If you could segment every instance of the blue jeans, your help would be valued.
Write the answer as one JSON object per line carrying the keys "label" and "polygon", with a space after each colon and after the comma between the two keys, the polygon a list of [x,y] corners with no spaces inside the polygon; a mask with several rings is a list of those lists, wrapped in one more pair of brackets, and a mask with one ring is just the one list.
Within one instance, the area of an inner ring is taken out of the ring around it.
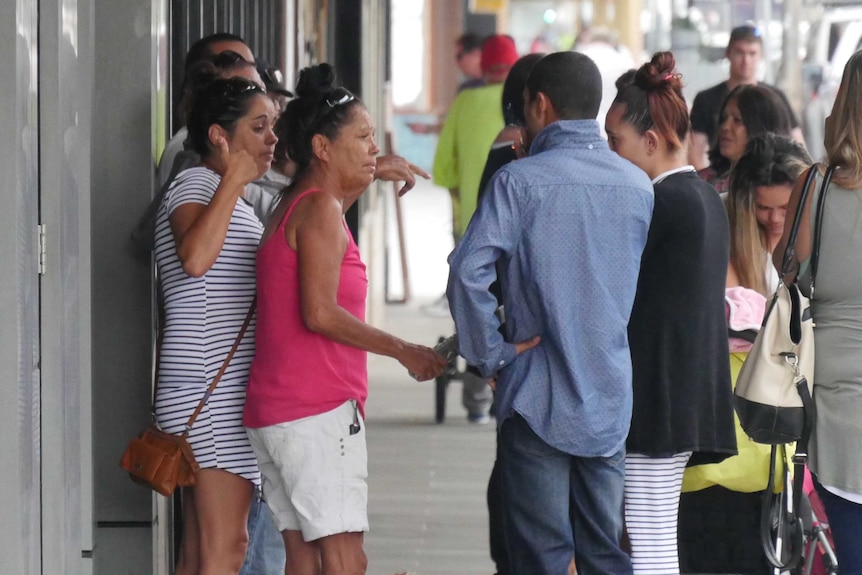
{"label": "blue jeans", "polygon": [[261,499],[259,490],[255,489],[249,514],[247,527],[249,535],[249,544],[245,562],[239,575],[284,575],[286,556],[282,535],[276,527],[272,513],[266,503]]}
{"label": "blue jeans", "polygon": [[816,490],[823,503],[835,545],[839,568],[841,575],[862,575],[862,545],[860,545],[860,531],[862,531],[862,505],[849,501],[826,490],[814,476]]}
{"label": "blue jeans", "polygon": [[511,571],[520,575],[557,575],[565,573],[574,555],[578,575],[632,575],[632,566],[629,556],[620,547],[623,524],[625,449],[607,458],[576,457],[551,447],[536,435],[522,417],[516,414],[502,423],[500,434],[502,465],[506,498],[506,532]]}

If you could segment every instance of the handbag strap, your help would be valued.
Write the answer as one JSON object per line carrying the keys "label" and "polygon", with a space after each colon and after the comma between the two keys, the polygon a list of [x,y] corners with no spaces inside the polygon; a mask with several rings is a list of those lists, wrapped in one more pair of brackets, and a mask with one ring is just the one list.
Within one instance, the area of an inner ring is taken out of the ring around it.
{"label": "handbag strap", "polygon": [[815,223],[815,228],[813,238],[810,265],[811,286],[810,293],[813,298],[815,280],[818,268],[820,252],[824,212],[825,200],[827,193],[835,168],[834,166],[829,166],[824,175],[817,201]]}
{"label": "handbag strap", "polygon": [[153,379],[151,409],[151,421],[154,425],[157,421],[156,416],[156,401],[158,388],[161,353],[161,349],[163,341],[163,328],[165,321],[165,311],[163,303],[163,295],[160,282],[156,282],[156,301],[158,317],[157,316],[156,331],[157,335],[156,339],[155,360]]}
{"label": "handbag strap", "polygon": [[802,190],[800,199],[795,212],[793,222],[785,251],[783,255],[781,269],[779,270],[782,281],[794,268],[794,260],[796,252],[796,243],[803,212],[809,196],[812,185],[815,179],[819,164],[814,164],[809,169]]}
{"label": "handbag strap", "polygon": [[254,314],[256,308],[257,296],[255,296],[249,308],[242,326],[231,348],[221,366],[218,372],[204,394],[188,421],[183,432],[183,436],[187,436],[196,419],[212,394],[228,367],[241,342]]}
{"label": "handbag strap", "polygon": [[[794,463],[794,477],[792,482],[789,481],[785,470],[785,497],[789,488],[793,491],[792,509],[788,509],[782,497],[776,498],[774,494],[776,467],[776,460],[780,450],[782,461],[786,461],[785,445],[772,445],[768,484],[762,499],[760,525],[761,546],[767,559],[772,566],[782,571],[789,571],[795,575],[803,565],[802,560],[804,541],[804,525],[800,514],[804,475],[804,464]],[[781,537],[781,554],[778,551],[775,539]]]}

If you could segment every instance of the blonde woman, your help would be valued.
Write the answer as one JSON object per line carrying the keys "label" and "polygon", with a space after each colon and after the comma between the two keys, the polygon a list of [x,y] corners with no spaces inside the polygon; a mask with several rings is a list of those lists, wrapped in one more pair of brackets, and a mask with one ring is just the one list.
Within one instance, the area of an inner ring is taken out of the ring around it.
{"label": "blonde woman", "polygon": [[775,134],[768,134],[751,139],[730,175],[729,191],[725,200],[730,228],[730,259],[727,277],[727,287],[743,286],[768,296],[777,288],[778,275],[772,264],[771,257],[783,233],[788,204],[793,186],[800,174],[811,165],[811,160],[804,148],[789,137]]}
{"label": "blonde woman", "polygon": [[[730,227],[730,254],[725,295],[729,329],[736,331],[755,330],[761,323],[769,293],[775,289],[778,277],[768,256],[779,241],[793,184],[811,162],[804,149],[787,136],[767,135],[750,139],[730,176],[730,191],[725,199]],[[770,575],[772,571],[761,546],[759,536],[760,506],[767,483],[770,447],[751,442],[736,422],[738,455],[716,464],[692,466],[686,469],[680,501],[679,524],[680,565],[684,573],[744,573],[748,575]],[[734,384],[750,348],[749,342],[733,337],[730,348],[730,368]]]}
{"label": "blonde woman", "polygon": [[[815,484],[828,514],[842,575],[862,574],[862,546],[858,543],[862,527],[862,380],[862,227],[862,129],[862,52],[856,52],[847,62],[831,115],[826,121],[824,142],[829,165],[836,167],[823,210],[816,290],[811,309],[815,325],[816,359],[813,386],[816,411],[815,428],[809,444],[809,467],[815,476]],[[814,227],[813,221],[822,175],[820,174],[804,208],[796,246],[796,254],[802,275],[807,274]],[[773,255],[774,260],[779,266],[791,227],[789,220],[785,225],[785,232]],[[800,177],[794,188],[788,208],[793,213],[798,205],[804,178]]]}

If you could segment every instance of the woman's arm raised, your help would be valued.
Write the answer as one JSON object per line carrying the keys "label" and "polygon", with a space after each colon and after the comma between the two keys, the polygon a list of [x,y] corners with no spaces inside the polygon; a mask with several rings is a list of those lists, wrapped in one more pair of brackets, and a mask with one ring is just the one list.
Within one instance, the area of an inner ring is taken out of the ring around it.
{"label": "woman's arm raised", "polygon": [[177,254],[184,270],[189,276],[200,277],[207,273],[218,257],[223,247],[231,217],[238,198],[243,192],[245,185],[256,178],[258,168],[253,158],[245,151],[230,152],[226,140],[222,137],[218,142],[218,160],[223,169],[220,182],[209,204],[187,203],[181,205],[174,210],[170,217],[171,228],[175,239]]}

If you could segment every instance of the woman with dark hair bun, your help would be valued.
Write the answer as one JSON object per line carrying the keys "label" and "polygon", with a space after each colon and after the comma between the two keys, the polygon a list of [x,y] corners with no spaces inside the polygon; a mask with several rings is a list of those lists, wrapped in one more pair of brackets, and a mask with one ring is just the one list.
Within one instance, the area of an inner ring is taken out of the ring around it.
{"label": "woman with dark hair bun", "polygon": [[[217,79],[198,88],[192,100],[187,123],[191,145],[201,158],[200,164],[179,173],[161,201],[156,221],[155,252],[164,307],[155,411],[160,427],[170,433],[180,433],[222,364],[240,330],[255,293],[254,257],[263,227],[244,198],[245,185],[268,171],[277,139],[273,132],[274,108],[259,84],[244,78]],[[242,412],[255,337],[252,323],[218,384],[187,437],[201,468],[193,488],[183,488],[183,542],[176,575],[238,573],[245,559],[248,540],[246,525],[254,486],[260,482],[258,467],[242,423]]]}
{"label": "woman with dark hair bun", "polygon": [[642,258],[638,285],[628,329],[633,369],[633,402],[632,423],[626,446],[625,518],[631,544],[634,573],[678,575],[677,516],[684,469],[690,460],[716,462],[736,453],[729,368],[724,293],[728,246],[727,218],[719,195],[687,165],[686,141],[690,126],[680,78],[671,52],[659,52],[638,70],[626,73],[617,82],[618,93],[605,119],[610,148],[645,171],[653,181],[655,193],[653,217]]}
{"label": "woman with dark hair bun", "polygon": [[741,85],[729,93],[720,110],[718,131],[708,155],[710,165],[699,172],[700,176],[713,186],[720,192],[726,191],[727,183],[732,166],[743,154],[748,141],[752,138],[770,133],[791,137],[791,117],[788,107],[775,90],[764,85]]}
{"label": "woman with dark hair bun", "polygon": [[367,351],[396,358],[417,380],[428,380],[442,373],[447,361],[428,347],[411,344],[364,323],[368,284],[365,267],[342,216],[374,180],[378,148],[374,139],[374,128],[367,110],[351,92],[335,84],[334,68],[325,63],[302,70],[294,99],[288,103],[279,123],[289,156],[297,165],[293,182],[282,191],[262,238],[257,257],[258,317],[256,354],[252,364],[244,419],[264,480],[264,491],[287,549],[287,574],[365,573],[366,560],[362,547],[363,532],[367,531],[367,456],[364,425],[364,406],[368,391]]}

